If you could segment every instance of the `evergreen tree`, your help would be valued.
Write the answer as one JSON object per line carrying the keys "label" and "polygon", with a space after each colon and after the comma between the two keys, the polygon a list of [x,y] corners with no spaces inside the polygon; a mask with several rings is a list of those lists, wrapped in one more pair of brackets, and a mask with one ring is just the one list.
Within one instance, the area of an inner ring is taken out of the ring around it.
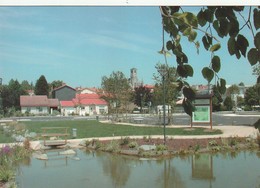
{"label": "evergreen tree", "polygon": [[47,95],[48,97],[49,93],[49,89],[48,84],[44,75],[42,75],[37,81],[35,85],[35,95]]}

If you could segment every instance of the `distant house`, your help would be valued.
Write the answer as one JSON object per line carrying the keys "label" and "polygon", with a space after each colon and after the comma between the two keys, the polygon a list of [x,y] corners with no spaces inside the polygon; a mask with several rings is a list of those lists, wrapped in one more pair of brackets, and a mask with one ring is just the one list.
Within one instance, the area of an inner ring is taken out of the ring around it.
{"label": "distant house", "polygon": [[74,105],[73,101],[60,101],[60,110],[62,115],[65,116],[71,115],[75,113],[76,113],[75,103]]}
{"label": "distant house", "polygon": [[92,88],[84,88],[78,87],[80,88],[76,88],[78,94],[96,94],[98,91],[98,89],[94,87]]}
{"label": "distant house", "polygon": [[47,96],[41,95],[34,96],[22,95],[24,96],[20,96],[20,100],[21,112],[24,113],[29,113],[37,115],[38,114],[47,114],[52,113],[54,109],[58,109],[59,103],[60,102],[56,99],[48,99]]}
{"label": "distant house", "polygon": [[76,93],[76,89],[73,88],[65,84],[65,85],[62,86],[54,89],[52,92],[52,98],[58,99],[60,101],[70,101],[74,98],[75,98]]}
{"label": "distant house", "polygon": [[108,105],[106,101],[100,98],[101,97],[97,94],[77,94],[75,99],[73,99],[73,103],[75,104],[76,108],[76,112],[80,115],[89,115],[104,114],[108,113]]}

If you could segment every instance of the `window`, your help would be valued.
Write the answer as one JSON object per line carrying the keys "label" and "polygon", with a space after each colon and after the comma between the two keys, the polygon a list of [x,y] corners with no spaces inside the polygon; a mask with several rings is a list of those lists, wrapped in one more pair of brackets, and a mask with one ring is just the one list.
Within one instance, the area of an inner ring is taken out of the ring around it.
{"label": "window", "polygon": [[40,107],[35,108],[40,112],[44,111],[43,110],[43,109],[44,108]]}

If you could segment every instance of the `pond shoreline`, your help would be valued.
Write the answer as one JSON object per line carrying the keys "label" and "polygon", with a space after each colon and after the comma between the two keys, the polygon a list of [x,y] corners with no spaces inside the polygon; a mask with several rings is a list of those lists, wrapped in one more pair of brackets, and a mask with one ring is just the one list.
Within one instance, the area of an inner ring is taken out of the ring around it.
{"label": "pond shoreline", "polygon": [[[128,137],[124,137],[119,140],[102,140],[94,139],[91,141],[85,141],[85,147],[83,142],[80,144],[87,149],[107,152],[112,153],[137,157],[142,158],[167,158],[175,156],[184,155],[196,154],[203,153],[212,153],[230,151],[230,152],[235,151],[234,152],[242,150],[259,150],[260,146],[257,139],[245,137],[212,138],[192,139],[168,139],[164,146],[164,140],[159,138],[153,138],[145,137],[141,139],[132,139]],[[146,147],[147,149],[143,148]]]}

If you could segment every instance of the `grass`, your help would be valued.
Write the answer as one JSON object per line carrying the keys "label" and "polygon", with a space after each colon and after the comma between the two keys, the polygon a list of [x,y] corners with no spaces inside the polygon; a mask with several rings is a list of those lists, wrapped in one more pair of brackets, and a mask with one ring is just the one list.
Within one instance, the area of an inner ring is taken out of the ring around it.
{"label": "grass", "polygon": [[[87,120],[88,121],[80,120],[72,120],[70,121],[45,121],[33,122],[35,121],[21,123],[26,126],[26,130],[27,129],[31,132],[42,133],[41,128],[46,127],[68,127],[68,131],[70,134],[70,138],[72,138],[72,129],[77,128],[77,138],[103,137],[119,136],[146,135],[163,135],[163,127],[141,127],[126,125],[113,124],[101,123],[97,121]],[[205,128],[195,128],[192,130],[187,130],[187,128],[166,128],[166,135],[200,135],[219,134],[223,133],[219,130],[209,132],[204,132]],[[7,142],[10,140],[3,138],[0,131],[0,136],[2,142],[6,141]]]}

